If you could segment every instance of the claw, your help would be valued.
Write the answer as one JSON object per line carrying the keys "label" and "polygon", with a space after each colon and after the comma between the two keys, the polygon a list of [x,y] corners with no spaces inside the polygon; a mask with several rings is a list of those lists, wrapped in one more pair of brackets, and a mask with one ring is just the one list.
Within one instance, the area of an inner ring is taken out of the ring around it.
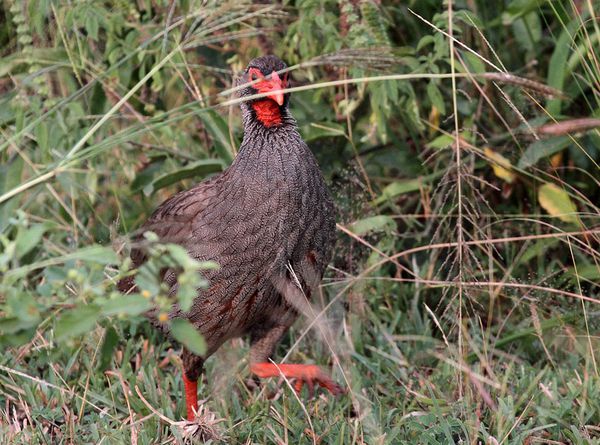
{"label": "claw", "polygon": [[295,392],[299,395],[301,392],[304,382],[302,379],[297,379],[294,384],[294,388]]}

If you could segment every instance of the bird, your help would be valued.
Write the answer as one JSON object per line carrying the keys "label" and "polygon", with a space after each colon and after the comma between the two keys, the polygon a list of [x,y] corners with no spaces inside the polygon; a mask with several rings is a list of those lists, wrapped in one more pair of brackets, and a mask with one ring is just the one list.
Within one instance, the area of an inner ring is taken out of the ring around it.
{"label": "bird", "polygon": [[[192,421],[198,409],[197,385],[205,360],[229,339],[246,336],[250,339],[250,371],[257,379],[282,376],[295,381],[294,387],[299,393],[305,383],[311,393],[317,385],[336,396],[345,390],[317,365],[277,363],[270,360],[276,346],[309,302],[331,258],[335,240],[335,210],[333,201],[315,157],[300,135],[298,126],[289,109],[290,93],[285,91],[289,82],[286,64],[275,55],[267,55],[252,59],[237,81],[244,135],[237,155],[229,167],[222,172],[170,197],[159,206],[138,231],[153,231],[162,242],[175,243],[185,248],[190,256],[200,261],[213,261],[219,265],[219,269],[203,271],[203,277],[210,283],[206,289],[199,289],[190,310],[184,313],[175,303],[169,314],[170,319],[185,318],[202,334],[207,344],[207,352],[201,357],[182,347],[183,378],[188,420]],[[163,279],[173,296],[177,290],[177,271],[166,271]],[[123,294],[135,291],[134,277],[128,276],[119,282],[118,287]],[[132,249],[131,256],[133,267],[139,267],[146,259],[141,249]],[[168,332],[168,323],[158,323],[155,314],[150,316],[154,324]]]}

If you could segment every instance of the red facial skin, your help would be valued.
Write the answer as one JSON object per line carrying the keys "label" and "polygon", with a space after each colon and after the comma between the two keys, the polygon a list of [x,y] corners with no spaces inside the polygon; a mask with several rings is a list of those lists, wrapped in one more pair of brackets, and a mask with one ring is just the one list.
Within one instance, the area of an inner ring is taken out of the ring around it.
{"label": "red facial skin", "polygon": [[249,72],[249,79],[252,81],[259,80],[252,86],[260,93],[268,94],[264,99],[255,101],[252,105],[258,119],[267,127],[271,127],[282,123],[281,112],[280,108],[284,102],[284,94],[282,90],[286,88],[287,84],[287,72],[281,80],[277,72],[271,72],[270,79],[266,79],[262,72],[255,68],[250,68]]}

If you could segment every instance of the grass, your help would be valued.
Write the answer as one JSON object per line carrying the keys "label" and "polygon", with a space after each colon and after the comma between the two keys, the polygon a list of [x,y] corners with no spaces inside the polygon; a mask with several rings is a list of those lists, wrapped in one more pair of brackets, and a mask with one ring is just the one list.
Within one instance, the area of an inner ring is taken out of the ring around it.
{"label": "grass", "polygon": [[0,118],[0,443],[176,443],[184,441],[181,421],[184,411],[179,344],[156,333],[141,315],[151,302],[164,308],[171,304],[152,271],[174,262],[194,277],[198,266],[169,247],[155,245],[145,278],[149,295],[123,299],[114,286],[127,269],[128,236],[164,198],[229,165],[240,140],[241,130],[231,78],[252,57],[271,50],[287,61],[294,79],[292,109],[332,188],[338,209],[338,247],[314,307],[318,316],[301,319],[279,345],[275,360],[320,364],[349,389],[344,396],[297,397],[287,382],[271,379],[257,389],[248,384],[248,344],[243,338],[229,343],[208,361],[200,390],[207,421],[220,431],[213,443],[344,444],[600,444],[599,301],[600,184],[598,180],[600,80],[598,6],[591,0],[486,2],[480,1],[364,2],[292,2],[286,6],[194,2],[58,2],[5,0],[0,10]]}

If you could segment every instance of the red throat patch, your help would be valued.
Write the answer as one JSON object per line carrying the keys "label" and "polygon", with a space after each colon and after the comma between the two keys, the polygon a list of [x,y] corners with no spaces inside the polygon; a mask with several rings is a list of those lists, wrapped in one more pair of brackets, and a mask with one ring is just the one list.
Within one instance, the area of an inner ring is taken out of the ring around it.
{"label": "red throat patch", "polygon": [[255,101],[252,105],[257,117],[261,122],[261,123],[267,127],[271,127],[282,123],[282,121],[280,109],[276,102],[270,99]]}

